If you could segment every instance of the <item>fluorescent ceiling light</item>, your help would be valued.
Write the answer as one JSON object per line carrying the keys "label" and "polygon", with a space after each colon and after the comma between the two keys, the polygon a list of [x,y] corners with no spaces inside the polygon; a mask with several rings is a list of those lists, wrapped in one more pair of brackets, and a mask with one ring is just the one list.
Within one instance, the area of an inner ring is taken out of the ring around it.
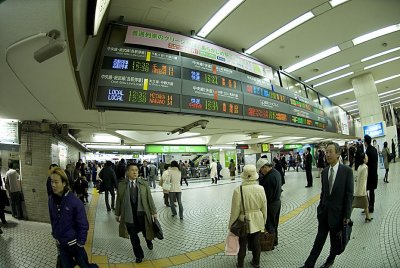
{"label": "fluorescent ceiling light", "polygon": [[314,17],[314,14],[310,11],[309,11],[280,28],[271,34],[267,36],[255,44],[245,51],[245,53],[250,54],[251,54],[267,44],[279,37],[310,19]]}
{"label": "fluorescent ceiling light", "polygon": [[328,96],[328,98],[330,98],[344,94],[354,91],[354,89],[352,88],[347,90],[341,91],[339,92]]}
{"label": "fluorescent ceiling light", "polygon": [[112,143],[120,142],[120,138],[112,135],[106,134],[94,134],[93,137],[93,142]]}
{"label": "fluorescent ceiling light", "polygon": [[[394,92],[396,93],[386,94],[385,95],[378,97],[381,99],[381,98],[385,98],[391,96],[399,94],[399,92]],[[379,94],[377,95],[379,96]]]}
{"label": "fluorescent ceiling light", "polygon": [[381,102],[381,104],[393,101],[393,100],[400,99],[400,97],[397,97],[395,98]]}
{"label": "fluorescent ceiling light", "polygon": [[320,60],[341,51],[341,49],[337,46],[330,48],[315,55],[306,59],[291,66],[285,69],[286,72],[290,73],[303,67]]}
{"label": "fluorescent ceiling light", "polygon": [[[348,108],[359,104],[357,103],[353,103],[355,104],[347,105],[346,108]],[[340,106],[343,108],[343,107],[341,104]]]}
{"label": "fluorescent ceiling light", "polygon": [[356,45],[360,44],[362,43],[373,39],[390,33],[400,30],[400,24],[395,24],[397,25],[393,25],[377,30],[372,32],[358,37],[352,40],[353,44]]}
{"label": "fluorescent ceiling light", "polygon": [[92,149],[101,149],[118,150],[144,150],[145,148],[145,146],[137,146],[119,145],[101,145],[91,144],[87,144],[86,147]]}
{"label": "fluorescent ceiling light", "polygon": [[382,96],[395,92],[400,91],[400,88],[399,88],[397,89],[396,89],[385,92],[378,94],[378,96]]}
{"label": "fluorescent ceiling light", "polygon": [[332,8],[341,4],[348,1],[349,0],[333,0],[329,1],[329,2]]}
{"label": "fluorescent ceiling light", "polygon": [[341,105],[342,107],[352,104],[356,103],[358,101],[350,101],[352,102],[345,103]]}
{"label": "fluorescent ceiling light", "polygon": [[375,81],[375,84],[377,84],[390,80],[395,78],[400,77],[400,74],[396,74],[398,75],[395,75],[388,77]]}
{"label": "fluorescent ceiling light", "polygon": [[245,0],[230,0],[221,8],[215,14],[202,28],[197,35],[204,38],[223,20],[235,9]]}
{"label": "fluorescent ceiling light", "polygon": [[314,88],[320,86],[331,82],[345,77],[349,76],[354,74],[354,72],[350,72],[345,74],[344,74],[330,79],[322,82],[315,85],[314,84]]}
{"label": "fluorescent ceiling light", "polygon": [[394,52],[400,49],[400,47],[396,47],[394,48],[389,50],[376,54],[373,55],[365,58],[361,59],[361,62],[364,62],[375,58],[378,57],[388,54],[392,52]]}
{"label": "fluorescent ceiling light", "polygon": [[400,59],[400,55],[399,57],[395,57],[384,61],[380,62],[364,67],[364,70],[366,70],[380,65],[393,61]]}
{"label": "fluorescent ceiling light", "polygon": [[307,83],[311,81],[315,80],[322,77],[333,73],[346,68],[350,66],[350,64],[345,64],[347,65],[344,65],[335,69],[331,70],[314,77],[308,79],[303,82]]}

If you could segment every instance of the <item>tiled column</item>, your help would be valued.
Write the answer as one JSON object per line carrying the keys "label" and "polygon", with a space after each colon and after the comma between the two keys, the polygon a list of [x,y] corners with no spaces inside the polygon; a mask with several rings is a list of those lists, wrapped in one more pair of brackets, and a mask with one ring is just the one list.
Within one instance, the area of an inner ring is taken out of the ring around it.
{"label": "tiled column", "polygon": [[383,119],[381,107],[377,90],[372,74],[368,73],[368,74],[361,75],[352,79],[352,83],[355,95],[358,105],[360,118],[362,126],[368,125],[384,121]]}

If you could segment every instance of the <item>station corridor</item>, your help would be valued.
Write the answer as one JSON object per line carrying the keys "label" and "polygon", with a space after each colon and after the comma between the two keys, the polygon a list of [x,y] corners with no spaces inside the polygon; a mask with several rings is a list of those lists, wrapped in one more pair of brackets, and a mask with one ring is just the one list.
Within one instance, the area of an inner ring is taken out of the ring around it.
{"label": "station corridor", "polygon": [[[217,186],[209,181],[193,182],[189,181],[189,187],[183,186],[182,198],[184,209],[184,220],[171,216],[171,209],[164,206],[161,187],[154,190],[153,195],[165,236],[164,240],[154,240],[154,250],[148,250],[142,236],[140,235],[145,256],[144,263],[135,264],[130,240],[118,237],[118,225],[112,212],[107,212],[104,202],[104,194],[98,194],[94,190],[88,209],[90,228],[86,248],[90,259],[101,267],[208,267],[213,268],[236,267],[236,257],[224,256],[224,243],[227,233],[227,226],[233,189],[240,185],[240,177],[234,181],[222,180]],[[389,184],[383,182],[384,169],[379,169],[379,180],[372,222],[366,223],[360,209],[354,209],[352,216],[354,223],[351,240],[344,253],[336,258],[333,267],[358,267],[377,268],[400,267],[400,196],[399,192],[400,184],[398,177],[400,170],[400,163],[390,164]],[[303,265],[311,249],[317,230],[316,207],[319,201],[320,183],[314,170],[314,188],[304,188],[306,181],[305,172],[292,171],[286,173],[286,183],[283,187],[281,216],[279,230],[279,244],[273,251],[261,253],[261,267],[272,267],[276,268],[297,267]],[[51,228],[49,224],[26,221],[19,221],[6,214],[8,225],[3,228],[4,233],[0,237],[0,268],[23,267],[56,267],[56,249],[55,242],[51,235]],[[318,267],[324,263],[329,251],[329,242],[328,240],[315,267]],[[245,267],[250,267],[251,252],[248,252],[245,262]]]}

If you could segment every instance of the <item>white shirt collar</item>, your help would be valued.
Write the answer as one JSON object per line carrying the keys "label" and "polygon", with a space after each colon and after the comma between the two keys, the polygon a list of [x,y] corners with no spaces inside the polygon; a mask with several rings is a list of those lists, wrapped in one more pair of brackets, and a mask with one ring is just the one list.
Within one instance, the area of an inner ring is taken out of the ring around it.
{"label": "white shirt collar", "polygon": [[339,161],[337,161],[337,163],[332,167],[331,165],[330,168],[333,168],[334,172],[334,174],[336,174],[338,170],[339,165]]}

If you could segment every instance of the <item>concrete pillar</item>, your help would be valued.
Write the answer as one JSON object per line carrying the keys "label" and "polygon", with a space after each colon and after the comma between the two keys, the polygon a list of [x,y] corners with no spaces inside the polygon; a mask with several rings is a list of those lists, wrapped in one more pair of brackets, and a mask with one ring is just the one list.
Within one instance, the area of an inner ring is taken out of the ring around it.
{"label": "concrete pillar", "polygon": [[351,80],[358,105],[360,118],[362,126],[369,125],[380,122],[384,121],[383,119],[380,101],[374,79],[371,73],[367,73],[354,78]]}

